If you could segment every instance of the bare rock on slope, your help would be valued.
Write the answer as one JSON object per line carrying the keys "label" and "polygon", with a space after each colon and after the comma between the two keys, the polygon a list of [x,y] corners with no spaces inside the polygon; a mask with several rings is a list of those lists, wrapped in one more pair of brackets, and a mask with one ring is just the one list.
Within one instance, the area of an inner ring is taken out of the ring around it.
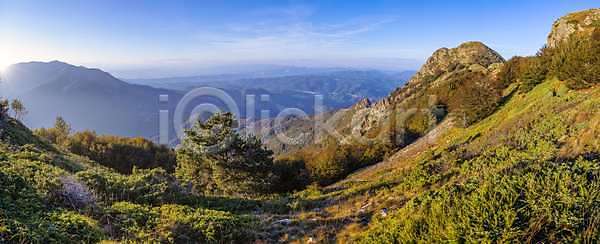
{"label": "bare rock on slope", "polygon": [[552,28],[547,41],[549,47],[553,47],[557,46],[560,42],[564,41],[571,37],[572,35],[589,36],[597,29],[600,28],[600,8],[596,8],[583,11],[572,13],[562,17],[555,21]]}
{"label": "bare rock on slope", "polygon": [[487,68],[491,64],[504,62],[504,58],[495,51],[480,42],[473,41],[469,42],[466,42],[455,48],[441,48],[434,52],[430,58],[426,62],[419,71],[408,83],[416,83],[423,82],[432,77],[436,77],[446,72],[451,71],[460,66],[469,66],[475,64],[477,64]]}

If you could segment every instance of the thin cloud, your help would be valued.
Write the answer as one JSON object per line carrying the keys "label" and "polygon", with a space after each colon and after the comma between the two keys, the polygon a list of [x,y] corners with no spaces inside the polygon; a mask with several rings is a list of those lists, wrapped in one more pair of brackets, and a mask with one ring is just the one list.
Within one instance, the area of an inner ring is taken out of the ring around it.
{"label": "thin cloud", "polygon": [[[225,25],[225,29],[218,32],[203,32],[197,35],[202,42],[209,45],[210,52],[222,51],[224,53],[233,53],[242,54],[249,59],[253,56],[264,58],[283,58],[283,54],[288,58],[314,57],[321,55],[341,55],[359,47],[352,47],[357,43],[354,39],[396,21],[396,17],[382,16],[356,19],[342,23],[334,23],[320,24],[309,21],[307,17],[297,18],[299,16],[305,16],[309,13],[298,14],[299,10],[289,11],[278,10],[283,15],[295,17],[286,21],[279,19],[264,19],[255,23],[229,23]],[[276,10],[262,11],[262,15],[268,13],[273,14]],[[289,57],[294,54],[298,57]]]}

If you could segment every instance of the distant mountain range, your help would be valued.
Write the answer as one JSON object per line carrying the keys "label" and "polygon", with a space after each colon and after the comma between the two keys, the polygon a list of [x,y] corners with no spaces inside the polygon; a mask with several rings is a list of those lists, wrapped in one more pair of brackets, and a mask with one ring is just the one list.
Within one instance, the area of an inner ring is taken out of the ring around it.
{"label": "distant mountain range", "polygon": [[[29,112],[24,121],[33,128],[51,126],[57,116],[63,116],[76,130],[91,129],[103,133],[127,136],[143,136],[150,137],[158,132],[159,95],[168,95],[176,99],[183,95],[177,92],[140,85],[135,85],[124,82],[101,70],[76,66],[56,61],[46,63],[38,62],[22,63],[13,65],[3,74],[0,88],[2,97],[21,98]],[[174,108],[175,103],[169,105]]]}
{"label": "distant mountain range", "polygon": [[[363,98],[378,99],[387,95],[411,76],[412,72],[395,73],[370,70],[310,69],[295,69],[290,76],[280,72],[248,74],[228,74],[213,76],[203,76],[123,81],[102,70],[73,65],[57,61],[47,63],[41,62],[22,63],[13,65],[1,76],[0,89],[0,97],[21,98],[29,111],[24,121],[31,127],[51,127],[57,116],[63,116],[76,130],[93,129],[100,133],[127,136],[143,136],[154,140],[158,134],[159,109],[171,110],[171,118],[180,99],[193,88],[206,86],[220,88],[231,96],[241,110],[242,118],[246,115],[244,99],[246,95],[269,95],[269,102],[256,101],[256,110],[270,110],[270,116],[274,116],[286,108],[298,108],[309,114],[314,113],[314,94],[318,93],[324,95],[324,104],[328,110],[335,110],[349,106]],[[189,114],[196,105],[203,103],[213,103],[222,108],[223,104],[213,98],[202,97],[195,99],[183,110]],[[169,103],[159,104],[159,95],[169,95]],[[176,135],[171,124],[171,136]],[[315,72],[308,75],[309,70]]]}

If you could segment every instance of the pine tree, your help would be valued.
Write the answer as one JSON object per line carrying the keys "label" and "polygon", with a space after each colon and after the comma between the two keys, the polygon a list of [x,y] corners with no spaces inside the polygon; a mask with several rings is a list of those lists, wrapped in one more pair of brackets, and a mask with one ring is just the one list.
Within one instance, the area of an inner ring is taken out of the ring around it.
{"label": "pine tree", "polygon": [[233,129],[234,119],[232,113],[219,113],[210,118],[205,123],[199,122],[187,131],[180,147],[177,151],[178,164],[176,174],[182,181],[190,183],[196,191],[213,194],[227,194],[234,195],[263,193],[269,191],[273,177],[272,172],[273,166],[272,151],[264,148],[260,140],[254,136],[241,136]]}

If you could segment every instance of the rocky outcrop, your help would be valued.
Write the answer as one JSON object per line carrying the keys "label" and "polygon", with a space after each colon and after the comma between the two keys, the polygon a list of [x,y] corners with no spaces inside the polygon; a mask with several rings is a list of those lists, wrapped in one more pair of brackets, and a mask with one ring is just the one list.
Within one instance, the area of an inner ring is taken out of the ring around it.
{"label": "rocky outcrop", "polygon": [[561,42],[566,40],[575,34],[575,35],[586,36],[590,36],[595,30],[600,28],[600,8],[596,8],[578,12],[572,13],[560,18],[554,22],[552,29],[548,37],[547,43],[549,47],[555,47]]}
{"label": "rocky outcrop", "polygon": [[496,52],[482,43],[473,41],[471,42],[466,42],[455,48],[441,48],[434,52],[430,58],[426,62],[415,76],[409,82],[409,84],[420,83],[439,76],[444,73],[451,71],[461,66],[466,67],[477,64],[483,67],[487,67],[492,64],[504,62],[504,58]]}

